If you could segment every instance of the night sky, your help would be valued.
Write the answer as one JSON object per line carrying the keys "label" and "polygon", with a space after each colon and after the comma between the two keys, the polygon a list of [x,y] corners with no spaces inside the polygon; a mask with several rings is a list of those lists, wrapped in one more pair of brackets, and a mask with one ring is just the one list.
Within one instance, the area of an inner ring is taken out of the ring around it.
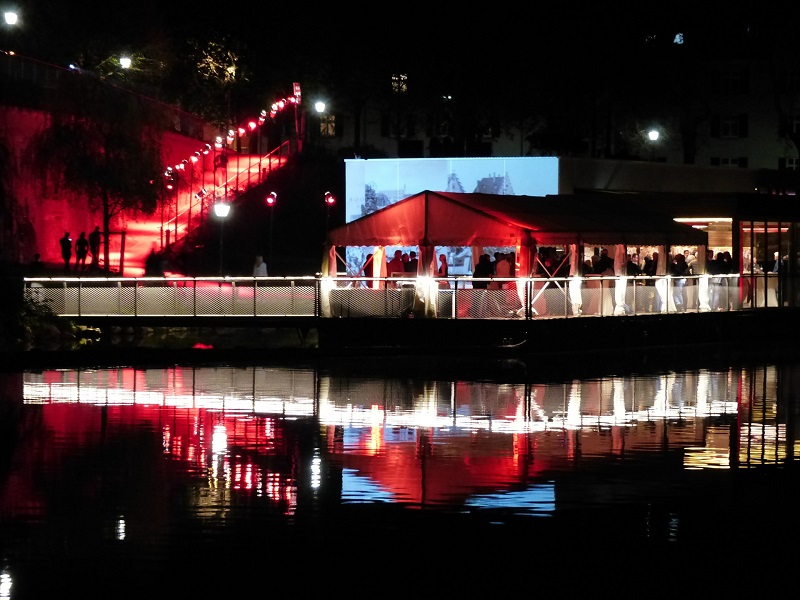
{"label": "night sky", "polygon": [[464,5],[458,9],[432,8],[430,4],[399,3],[368,8],[333,5],[313,6],[307,3],[222,2],[208,3],[146,0],[114,4],[97,0],[52,2],[43,0],[0,0],[4,8],[16,3],[21,14],[17,40],[33,58],[69,64],[83,54],[107,55],[147,46],[182,53],[186,39],[228,38],[234,42],[257,80],[266,81],[290,71],[306,71],[315,63],[341,62],[354,69],[377,61],[391,69],[459,70],[468,64],[474,77],[500,69],[519,74],[539,64],[568,63],[578,56],[585,62],[632,55],[646,43],[670,44],[677,32],[685,32],[686,48],[718,43],[715,37],[764,27],[764,17],[725,5],[723,11],[655,10],[648,4],[614,3],[611,8],[598,4],[562,2],[549,6],[540,2],[519,10],[507,5]]}

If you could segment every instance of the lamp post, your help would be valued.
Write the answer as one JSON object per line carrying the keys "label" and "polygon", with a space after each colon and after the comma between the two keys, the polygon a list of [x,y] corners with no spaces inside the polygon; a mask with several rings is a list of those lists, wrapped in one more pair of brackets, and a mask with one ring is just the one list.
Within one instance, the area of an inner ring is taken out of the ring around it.
{"label": "lamp post", "polygon": [[296,150],[298,154],[302,152],[303,139],[305,134],[304,129],[304,116],[298,108],[302,101],[302,95],[300,83],[294,81],[293,86],[293,94],[292,101],[294,105],[295,137]]}
{"label": "lamp post", "polygon": [[322,120],[326,110],[326,102],[319,100],[314,103],[314,108],[316,113],[315,126],[315,130],[313,138],[315,141],[319,140],[320,144],[324,144],[324,136],[329,135],[328,129],[329,123],[324,123],[324,132],[323,129],[323,122]]}
{"label": "lamp post", "polygon": [[277,201],[277,196],[276,192],[272,191],[267,196],[265,200],[270,210],[270,223],[269,246],[268,262],[271,267],[272,264],[273,233],[274,215],[274,207]]}
{"label": "lamp post", "polygon": [[231,208],[229,203],[223,202],[217,202],[214,206],[214,213],[220,220],[220,258],[219,275],[223,276],[223,260],[224,244],[223,240],[224,228],[224,223],[228,216]]}
{"label": "lamp post", "polygon": [[[17,26],[18,20],[18,14],[13,11],[5,11],[3,14],[6,32],[4,37],[5,45],[8,46],[10,41],[10,33],[13,28]],[[9,48],[5,48],[6,53],[13,54],[13,50]]]}
{"label": "lamp post", "polygon": [[187,227],[187,235],[189,235],[191,228],[192,209],[194,201],[194,194],[193,189],[195,166],[200,159],[201,153],[197,151],[191,156],[189,165],[190,171],[189,183],[188,202]]}
{"label": "lamp post", "polygon": [[647,135],[651,143],[651,162],[655,162],[655,152],[656,144],[660,136],[659,131],[655,129],[651,129]]}
{"label": "lamp post", "polygon": [[329,226],[330,212],[331,207],[335,205],[336,201],[335,197],[331,193],[330,191],[325,192],[324,200],[326,207],[326,220],[325,233],[326,237],[329,230]]}

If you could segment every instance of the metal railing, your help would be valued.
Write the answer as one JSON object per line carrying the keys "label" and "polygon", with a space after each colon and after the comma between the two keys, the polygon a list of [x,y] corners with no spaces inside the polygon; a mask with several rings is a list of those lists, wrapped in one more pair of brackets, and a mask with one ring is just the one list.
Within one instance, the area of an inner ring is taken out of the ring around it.
{"label": "metal railing", "polygon": [[390,318],[411,317],[455,319],[508,319],[565,318],[743,310],[790,305],[783,298],[778,278],[747,278],[736,275],[717,276],[701,275],[687,277],[683,281],[670,277],[601,277],[476,279],[471,277],[431,278],[425,277],[391,278],[337,277],[255,277],[24,278],[24,292],[30,300],[47,304],[56,314],[66,317],[310,317],[335,318],[385,317]]}
{"label": "metal railing", "polygon": [[[161,227],[164,232],[174,231],[174,236],[169,243],[174,244],[187,237],[203,220],[214,203],[221,201],[232,201],[246,192],[251,188],[267,181],[268,177],[285,163],[291,151],[291,140],[286,140],[264,155],[237,155],[232,152],[228,165],[235,165],[231,170],[234,174],[227,174],[224,180],[212,185],[204,184],[207,177],[205,168],[201,170],[198,183],[202,192],[193,187],[191,179],[186,189],[179,192],[179,196],[185,196],[186,200],[177,204],[186,205],[175,214],[163,221]],[[208,172],[216,179],[216,171],[212,168]]]}

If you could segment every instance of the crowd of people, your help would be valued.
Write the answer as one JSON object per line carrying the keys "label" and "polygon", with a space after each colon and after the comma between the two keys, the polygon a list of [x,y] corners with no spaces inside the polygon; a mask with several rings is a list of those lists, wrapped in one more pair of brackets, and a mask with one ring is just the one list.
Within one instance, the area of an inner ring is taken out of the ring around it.
{"label": "crowd of people", "polygon": [[[688,309],[697,307],[697,295],[689,293],[689,287],[698,282],[690,276],[705,274],[712,276],[709,281],[709,305],[712,310],[727,310],[733,307],[733,293],[727,288],[736,284],[724,275],[735,272],[730,252],[708,250],[704,265],[701,269],[695,250],[685,249],[672,255],[665,269],[659,272],[659,252],[648,253],[642,261],[638,251],[626,255],[624,272],[625,276],[639,278],[628,289],[624,308],[626,313],[637,312],[661,312],[666,299],[656,290],[656,275],[663,274],[670,276],[669,293],[676,312],[684,312]],[[493,278],[514,277],[514,256],[495,253],[494,261],[487,253],[481,256],[473,271],[473,289],[497,289],[503,287],[487,280]],[[567,278],[570,274],[570,262],[567,255],[558,252],[556,248],[543,247],[538,250],[532,272],[535,277],[556,278]],[[614,277],[618,275],[613,258],[609,254],[608,249],[597,247],[592,256],[581,264],[580,275],[584,277],[598,276],[605,277]],[[565,306],[564,297],[567,288],[552,283],[546,287],[544,299],[547,304],[547,312],[563,312]],[[546,293],[554,290],[558,293]]]}

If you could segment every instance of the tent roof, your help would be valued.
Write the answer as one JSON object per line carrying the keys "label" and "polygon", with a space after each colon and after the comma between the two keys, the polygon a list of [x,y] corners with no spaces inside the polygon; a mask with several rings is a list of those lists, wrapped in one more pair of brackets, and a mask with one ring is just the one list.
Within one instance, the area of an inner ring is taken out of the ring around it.
{"label": "tent roof", "polygon": [[538,246],[569,244],[688,245],[707,245],[707,233],[674,221],[669,215],[645,208],[643,199],[632,200],[626,197],[588,196],[519,196],[470,193],[436,192],[426,190],[330,231],[327,240],[332,246],[507,246],[526,245],[527,240]]}

